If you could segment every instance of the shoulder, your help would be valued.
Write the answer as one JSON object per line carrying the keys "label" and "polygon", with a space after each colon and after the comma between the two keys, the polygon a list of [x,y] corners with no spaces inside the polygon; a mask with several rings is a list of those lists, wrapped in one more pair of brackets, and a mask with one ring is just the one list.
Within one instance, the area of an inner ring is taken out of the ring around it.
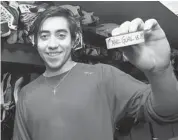
{"label": "shoulder", "polygon": [[80,70],[83,71],[93,71],[97,72],[97,71],[101,72],[106,69],[110,69],[112,67],[109,65],[100,63],[94,64],[93,64],[79,63],[80,66],[79,67]]}
{"label": "shoulder", "polygon": [[34,90],[39,87],[39,86],[42,82],[43,81],[43,77],[41,74],[40,76],[26,85],[21,89],[20,94],[22,97],[23,98],[25,98],[26,94],[28,94],[32,92]]}
{"label": "shoulder", "polygon": [[115,68],[112,66],[108,64],[101,63],[93,64],[79,63],[81,69],[94,69],[98,70],[105,69],[112,69],[112,67]]}
{"label": "shoulder", "polygon": [[101,70],[102,70],[103,73],[107,75],[107,74],[111,74],[109,75],[114,74],[121,75],[125,75],[126,73],[122,71],[118,68],[114,66],[108,64],[104,64],[100,63],[95,65],[97,66],[96,67]]}
{"label": "shoulder", "polygon": [[100,78],[101,76],[102,80],[103,78],[106,79],[104,78],[108,79],[109,77],[109,79],[116,76],[116,77],[119,76],[127,75],[126,73],[120,70],[120,69],[108,64],[101,63],[95,64],[94,65],[90,64],[80,63],[80,70],[83,72],[87,71],[90,72],[94,72],[98,74]]}

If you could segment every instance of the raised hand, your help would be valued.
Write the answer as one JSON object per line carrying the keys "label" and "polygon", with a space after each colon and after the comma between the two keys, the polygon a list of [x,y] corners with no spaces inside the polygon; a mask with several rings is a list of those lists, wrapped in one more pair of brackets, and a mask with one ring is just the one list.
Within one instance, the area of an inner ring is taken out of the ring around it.
{"label": "raised hand", "polygon": [[145,42],[140,44],[124,47],[122,49],[125,55],[131,63],[141,70],[145,72],[148,71],[154,72],[165,69],[169,66],[170,62],[170,46],[168,41],[164,32],[158,23],[155,19],[150,19],[144,22],[143,21],[142,19],[138,18],[135,19],[131,21],[132,22],[128,21],[124,22],[120,27],[116,28],[112,31],[112,36],[115,36],[129,33],[131,32],[144,31]]}

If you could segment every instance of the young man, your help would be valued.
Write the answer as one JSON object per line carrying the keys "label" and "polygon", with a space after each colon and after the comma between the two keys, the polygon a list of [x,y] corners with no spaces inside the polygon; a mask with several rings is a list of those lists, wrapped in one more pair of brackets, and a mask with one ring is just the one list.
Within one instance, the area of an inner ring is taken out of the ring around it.
{"label": "young man", "polygon": [[17,106],[13,140],[109,140],[113,139],[113,135],[115,128],[115,123],[125,117],[132,117],[136,120],[144,119],[147,120],[153,120],[162,123],[178,121],[178,85],[170,63],[170,47],[164,32],[159,25],[156,20],[152,19],[148,20],[144,23],[141,19],[137,18],[130,22],[128,21],[124,23],[118,28],[114,29],[112,33],[113,36],[141,30],[145,30],[145,43],[122,49],[129,61],[143,71],[149,79],[150,85],[146,85],[112,66],[101,64],[92,65],[77,63],[71,60],[71,51],[75,43],[79,30],[76,20],[69,11],[61,8],[53,7],[48,9],[38,17],[34,25],[34,38],[38,51],[46,66],[46,71],[38,78],[26,86],[21,91]]}

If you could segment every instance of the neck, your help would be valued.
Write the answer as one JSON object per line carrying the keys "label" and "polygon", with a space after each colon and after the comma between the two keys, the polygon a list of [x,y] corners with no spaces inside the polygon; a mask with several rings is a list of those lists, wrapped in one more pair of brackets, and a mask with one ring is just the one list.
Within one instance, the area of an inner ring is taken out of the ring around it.
{"label": "neck", "polygon": [[46,67],[46,70],[43,75],[46,77],[50,77],[62,74],[63,73],[72,69],[77,63],[73,61],[67,61],[66,63],[59,68],[57,69],[51,69]]}

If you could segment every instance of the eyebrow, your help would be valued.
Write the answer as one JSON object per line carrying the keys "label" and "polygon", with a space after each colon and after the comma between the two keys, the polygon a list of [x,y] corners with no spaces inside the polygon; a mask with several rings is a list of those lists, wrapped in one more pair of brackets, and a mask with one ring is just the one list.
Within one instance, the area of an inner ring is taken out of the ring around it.
{"label": "eyebrow", "polygon": [[49,33],[49,31],[45,30],[41,30],[41,32],[40,30],[38,34],[47,33]]}
{"label": "eyebrow", "polygon": [[67,33],[68,31],[65,29],[60,29],[55,32],[63,32]]}
{"label": "eyebrow", "polygon": [[[38,32],[40,33],[39,34],[45,33],[49,33],[51,31],[46,30],[42,30]],[[67,33],[68,31],[65,29],[60,29],[55,32],[63,32]]]}

